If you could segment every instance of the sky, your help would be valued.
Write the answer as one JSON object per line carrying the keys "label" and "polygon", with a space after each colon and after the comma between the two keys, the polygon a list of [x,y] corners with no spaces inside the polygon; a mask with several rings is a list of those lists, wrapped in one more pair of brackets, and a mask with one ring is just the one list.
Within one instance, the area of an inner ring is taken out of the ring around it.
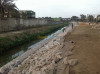
{"label": "sky", "polygon": [[34,10],[32,11],[36,12],[36,17],[57,17],[70,18],[72,16],[80,16],[80,14],[84,14],[86,15],[91,14],[95,16],[95,15],[100,14],[100,0],[18,0],[16,1],[15,2],[16,6],[20,9],[18,10]]}

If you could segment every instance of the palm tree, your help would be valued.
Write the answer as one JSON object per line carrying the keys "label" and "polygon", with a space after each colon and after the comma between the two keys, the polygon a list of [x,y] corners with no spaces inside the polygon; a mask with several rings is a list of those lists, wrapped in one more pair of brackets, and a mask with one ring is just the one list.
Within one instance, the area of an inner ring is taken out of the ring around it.
{"label": "palm tree", "polygon": [[9,12],[10,15],[13,15],[13,13],[18,13],[18,9],[14,3],[12,3],[16,0],[0,0],[0,7],[1,11],[0,12],[3,18],[4,16],[5,18],[5,14],[6,16]]}

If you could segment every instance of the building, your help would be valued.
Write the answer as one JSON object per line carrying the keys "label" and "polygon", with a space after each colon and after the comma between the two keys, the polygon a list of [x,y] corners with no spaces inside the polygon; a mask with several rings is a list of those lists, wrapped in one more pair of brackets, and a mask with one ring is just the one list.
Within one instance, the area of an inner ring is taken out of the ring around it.
{"label": "building", "polygon": [[67,21],[71,21],[71,18],[61,18],[61,20],[67,22]]}
{"label": "building", "polygon": [[20,18],[25,18],[23,19],[29,18],[27,19],[31,18],[35,18],[35,12],[31,10],[19,10],[20,16]]}

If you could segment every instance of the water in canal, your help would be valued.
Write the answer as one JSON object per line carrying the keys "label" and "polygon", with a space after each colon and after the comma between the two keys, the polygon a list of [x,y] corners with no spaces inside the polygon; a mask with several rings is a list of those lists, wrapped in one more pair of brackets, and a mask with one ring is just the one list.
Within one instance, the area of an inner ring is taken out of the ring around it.
{"label": "water in canal", "polygon": [[[17,57],[21,55],[25,52],[31,48],[32,48],[37,44],[43,40],[36,40],[37,41],[30,42],[32,43],[25,44],[16,48],[11,51],[7,52],[2,55],[0,55],[0,67],[1,67],[11,61]],[[54,37],[53,36],[53,34],[52,34],[48,36],[44,39],[44,40],[47,39]]]}
{"label": "water in canal", "polygon": [[19,56],[28,50],[28,47],[42,40],[37,40],[30,43],[26,44],[25,44],[16,48],[11,51],[4,53],[6,54],[0,55],[0,67],[4,65],[9,62],[15,58]]}
{"label": "water in canal", "polygon": [[[31,48],[32,48],[37,44],[40,42],[42,42],[42,40],[37,40],[30,43],[26,44],[25,44],[16,48],[11,51],[4,53],[6,54],[0,55],[0,67],[1,67],[11,61],[17,57],[21,55],[25,52]],[[59,30],[54,33],[50,35],[49,35],[44,39],[43,40],[51,38],[55,35],[54,34],[59,32]]]}

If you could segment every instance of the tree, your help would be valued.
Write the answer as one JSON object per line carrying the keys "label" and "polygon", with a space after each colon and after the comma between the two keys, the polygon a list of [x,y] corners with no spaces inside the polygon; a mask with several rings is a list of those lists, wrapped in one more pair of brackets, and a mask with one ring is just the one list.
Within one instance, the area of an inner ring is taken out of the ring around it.
{"label": "tree", "polygon": [[85,21],[86,19],[86,15],[81,14],[80,17],[81,15],[81,21]]}
{"label": "tree", "polygon": [[100,22],[100,15],[97,15],[97,22]]}
{"label": "tree", "polygon": [[78,21],[79,18],[76,16],[72,16],[71,19],[73,21]]}
{"label": "tree", "polygon": [[4,16],[8,14],[12,16],[13,14],[17,13],[18,15],[18,9],[14,3],[12,3],[16,0],[0,0],[0,9],[1,11],[0,12],[2,16],[2,17],[6,17]]}
{"label": "tree", "polygon": [[88,15],[88,17],[87,18],[89,22],[93,22],[94,20],[94,16],[92,15]]}

